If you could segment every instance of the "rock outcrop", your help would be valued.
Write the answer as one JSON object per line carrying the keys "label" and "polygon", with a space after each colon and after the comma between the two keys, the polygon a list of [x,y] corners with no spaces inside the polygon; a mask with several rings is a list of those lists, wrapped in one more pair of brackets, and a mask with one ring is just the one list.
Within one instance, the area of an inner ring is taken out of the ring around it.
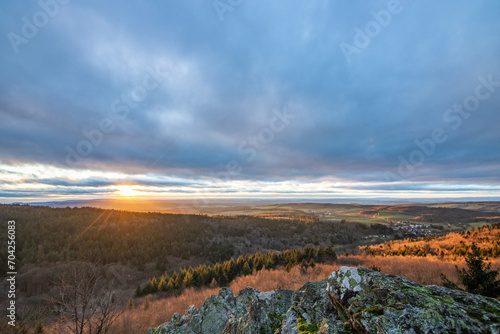
{"label": "rock outcrop", "polygon": [[217,296],[208,297],[200,308],[190,306],[182,317],[176,313],[170,321],[150,330],[149,334],[299,334],[316,333],[320,334],[339,333],[453,333],[461,334],[500,333],[500,301],[490,298],[436,286],[422,286],[405,278],[388,275],[364,268],[355,268],[343,267],[321,282],[309,282],[296,291],[288,290],[277,290],[269,292],[260,292],[251,288],[244,289],[236,296],[227,288],[222,288]]}

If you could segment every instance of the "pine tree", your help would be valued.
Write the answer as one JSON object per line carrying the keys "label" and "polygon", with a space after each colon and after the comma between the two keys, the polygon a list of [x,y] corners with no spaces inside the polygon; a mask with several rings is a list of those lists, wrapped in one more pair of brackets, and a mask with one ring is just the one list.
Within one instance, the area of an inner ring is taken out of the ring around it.
{"label": "pine tree", "polygon": [[491,270],[491,263],[484,263],[484,256],[480,248],[473,243],[471,248],[471,252],[466,255],[466,261],[468,269],[457,270],[458,275],[460,280],[466,288],[466,291],[473,293],[495,298],[500,296],[500,280],[495,280],[499,273],[499,270]]}
{"label": "pine tree", "polygon": [[243,274],[244,276],[252,274],[252,270],[253,271],[248,261],[245,261],[243,268]]}
{"label": "pine tree", "polygon": [[190,287],[193,285],[194,277],[193,270],[191,266],[184,277],[183,284],[186,287]]}
{"label": "pine tree", "polygon": [[[499,275],[499,270],[491,270],[491,263],[484,263],[485,259],[481,249],[473,242],[470,252],[466,254],[466,258],[465,258],[468,269],[459,269],[455,265],[460,282],[464,285],[466,292],[473,293],[495,298],[500,296],[500,280],[495,279]],[[443,285],[447,288],[458,289],[458,285],[451,281],[443,274],[441,274]]]}
{"label": "pine tree", "polygon": [[202,287],[203,285],[203,280],[201,275],[200,274],[200,270],[196,269],[193,271],[193,275],[192,284],[194,287]]}
{"label": "pine tree", "polygon": [[143,290],[141,288],[140,284],[139,284],[136,289],[135,292],[135,297],[141,297],[143,293]]}

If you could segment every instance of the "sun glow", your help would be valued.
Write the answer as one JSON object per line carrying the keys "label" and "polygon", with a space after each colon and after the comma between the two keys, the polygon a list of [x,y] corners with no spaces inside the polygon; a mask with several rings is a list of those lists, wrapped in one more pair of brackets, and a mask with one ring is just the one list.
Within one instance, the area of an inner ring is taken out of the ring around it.
{"label": "sun glow", "polygon": [[142,193],[141,192],[134,189],[135,188],[134,186],[126,185],[121,185],[116,187],[117,189],[117,194],[124,197],[134,197],[142,195]]}

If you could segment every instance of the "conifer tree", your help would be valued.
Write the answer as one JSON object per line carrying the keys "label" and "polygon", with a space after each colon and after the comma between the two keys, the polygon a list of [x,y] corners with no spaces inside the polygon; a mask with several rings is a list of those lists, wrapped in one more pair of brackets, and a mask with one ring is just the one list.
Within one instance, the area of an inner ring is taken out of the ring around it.
{"label": "conifer tree", "polygon": [[136,289],[135,292],[135,297],[139,297],[142,296],[143,292],[143,291],[140,286],[140,284],[138,284]]}
{"label": "conifer tree", "polygon": [[471,252],[466,255],[466,261],[468,269],[457,270],[458,275],[460,280],[463,284],[468,292],[479,294],[486,296],[495,298],[500,296],[500,280],[496,279],[499,273],[499,270],[491,270],[491,263],[485,263],[484,260],[485,260],[481,250],[474,242],[471,248]]}
{"label": "conifer tree", "polygon": [[[466,292],[473,293],[495,298],[500,296],[500,280],[496,279],[499,273],[499,270],[491,270],[491,263],[484,263],[485,259],[481,249],[473,242],[470,252],[466,254],[466,259],[467,269],[460,269],[455,265],[460,282],[464,285]],[[453,289],[459,289],[457,285],[451,281],[443,274],[441,274],[442,281],[444,286]]]}

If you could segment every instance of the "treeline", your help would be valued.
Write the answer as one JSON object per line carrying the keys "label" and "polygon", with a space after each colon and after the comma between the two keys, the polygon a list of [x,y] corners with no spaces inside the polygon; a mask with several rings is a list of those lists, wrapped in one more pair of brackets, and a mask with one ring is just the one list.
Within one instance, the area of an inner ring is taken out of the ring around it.
{"label": "treeline", "polygon": [[445,236],[426,237],[417,239],[409,239],[370,246],[362,247],[364,254],[372,256],[424,256],[431,255],[444,257],[445,256],[464,256],[470,252],[474,244],[480,245],[480,251],[483,256],[494,258],[500,257],[500,223],[488,225],[457,233],[451,233]]}
{"label": "treeline", "polygon": [[229,285],[236,277],[250,275],[255,271],[259,271],[265,269],[273,269],[279,266],[282,266],[289,270],[293,267],[300,265],[306,268],[315,264],[335,260],[337,257],[334,249],[331,245],[324,247],[308,247],[301,249],[296,249],[277,252],[258,253],[253,255],[239,256],[237,260],[232,259],[221,263],[217,263],[211,266],[204,265],[194,268],[182,269],[171,274],[165,273],[159,277],[152,277],[142,289],[139,285],[135,293],[136,297],[162,292],[180,292],[182,289],[192,287],[207,287],[215,283],[221,287]]}
{"label": "treeline", "polygon": [[[16,260],[22,265],[30,263],[44,267],[49,263],[79,261],[90,261],[103,264],[120,263],[144,270],[147,265],[156,264],[159,271],[178,269],[181,263],[184,268],[192,262],[208,264],[225,261],[238,256],[271,250],[280,251],[311,246],[343,245],[363,240],[363,236],[373,234],[389,234],[391,230],[384,225],[376,224],[370,226],[352,222],[325,222],[321,221],[313,223],[290,219],[266,219],[252,216],[212,217],[201,215],[192,215],[132,212],[91,208],[56,208],[22,205],[0,205],[0,246],[6,249],[7,234],[7,221],[16,220]],[[6,257],[0,257],[0,266],[5,267]]]}

